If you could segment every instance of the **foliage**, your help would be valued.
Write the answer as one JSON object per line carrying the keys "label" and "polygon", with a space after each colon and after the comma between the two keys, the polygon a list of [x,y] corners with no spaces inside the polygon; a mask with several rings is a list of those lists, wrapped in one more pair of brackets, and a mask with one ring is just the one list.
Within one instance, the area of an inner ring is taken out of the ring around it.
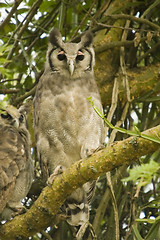
{"label": "foliage", "polygon": [[137,185],[140,187],[144,186],[150,183],[151,183],[152,179],[158,174],[156,174],[157,172],[160,168],[160,164],[152,160],[148,163],[142,164],[140,166],[136,166],[132,169],[129,170],[129,177],[123,179],[121,180],[128,182],[128,181],[132,181],[135,183],[133,184],[138,183]]}
{"label": "foliage", "polygon": [[[132,136],[141,137],[145,139],[151,140],[151,141],[155,142],[160,143],[160,139],[158,138],[154,138],[150,136],[144,135],[146,134],[141,134],[141,133],[137,127],[135,125],[134,127],[134,131],[127,130],[119,127],[114,126],[110,123],[102,112],[96,107],[94,103],[94,98],[92,101],[92,97],[90,97],[86,99],[89,100],[93,107],[93,108],[98,115],[103,119],[106,125],[112,129],[114,129],[118,131],[119,132],[127,134]],[[134,179],[130,179],[128,180],[132,180]]]}
{"label": "foliage", "polygon": [[[94,44],[96,55],[95,75],[102,99],[104,110],[103,117],[108,124],[106,128],[107,132],[106,144],[110,145],[114,142],[125,139],[131,133],[136,132],[136,136],[140,136],[140,132],[158,125],[160,117],[160,90],[159,77],[160,43],[159,39],[160,33],[160,17],[159,13],[160,5],[159,0],[139,0],[135,1],[129,0],[89,0],[85,1],[61,0],[50,1],[46,0],[23,0],[11,1],[0,2],[0,101],[0,108],[4,109],[8,103],[18,107],[29,100],[32,102],[34,96],[36,85],[43,71],[48,41],[47,38],[50,31],[53,27],[59,28],[65,41],[68,40],[78,41],[81,34],[88,29],[92,30],[94,37]],[[111,175],[113,191],[109,180],[105,175],[98,180],[96,192],[92,204],[90,222],[92,223],[99,240],[110,239],[122,240],[143,239],[158,239],[159,233],[159,207],[160,193],[159,179],[160,150],[150,155],[145,155],[139,160],[144,163],[139,166],[133,165],[121,167],[112,171]],[[30,237],[29,239],[64,239],[68,240],[73,239],[70,227],[65,222],[61,222],[56,226],[52,225],[42,232]],[[39,164],[37,160],[34,140],[32,137],[32,149],[35,168],[35,180],[30,192],[24,203],[28,209],[38,197],[45,184],[42,182]],[[33,137],[33,126],[32,114],[29,114],[29,129]],[[87,232],[83,239],[91,239]],[[136,140],[131,143],[136,148]],[[156,133],[158,141],[160,134]]]}

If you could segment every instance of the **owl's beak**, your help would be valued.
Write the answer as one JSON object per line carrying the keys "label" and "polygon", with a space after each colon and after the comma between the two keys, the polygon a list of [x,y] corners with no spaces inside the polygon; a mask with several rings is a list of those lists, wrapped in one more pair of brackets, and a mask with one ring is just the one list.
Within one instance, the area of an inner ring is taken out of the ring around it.
{"label": "owl's beak", "polygon": [[72,77],[74,70],[74,63],[72,59],[71,58],[68,62],[69,71]]}

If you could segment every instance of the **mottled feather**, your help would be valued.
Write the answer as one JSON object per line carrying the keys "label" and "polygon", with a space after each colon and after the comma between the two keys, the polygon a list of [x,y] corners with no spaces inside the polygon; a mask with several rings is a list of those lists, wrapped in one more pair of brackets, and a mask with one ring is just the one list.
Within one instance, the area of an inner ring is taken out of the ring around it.
{"label": "mottled feather", "polygon": [[30,147],[30,142],[29,133],[26,127],[26,123],[25,116],[19,111],[17,109],[10,106],[7,110],[2,112],[0,115],[0,177],[0,211],[1,219],[9,219],[23,210],[23,206],[20,202],[27,194],[31,185],[33,177],[33,167],[31,158]]}

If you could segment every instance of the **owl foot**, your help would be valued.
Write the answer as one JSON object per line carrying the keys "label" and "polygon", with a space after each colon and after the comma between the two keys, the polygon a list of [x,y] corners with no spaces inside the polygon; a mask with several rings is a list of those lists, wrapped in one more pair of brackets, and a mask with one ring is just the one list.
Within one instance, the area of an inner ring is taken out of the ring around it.
{"label": "owl foot", "polygon": [[102,144],[100,146],[95,149],[93,149],[87,150],[89,149],[86,150],[87,154],[87,157],[91,156],[92,154],[101,150],[106,147]]}
{"label": "owl foot", "polygon": [[11,217],[14,217],[18,215],[24,214],[26,212],[26,208],[22,206],[21,208],[13,209],[14,212],[12,213]]}
{"label": "owl foot", "polygon": [[88,222],[86,222],[82,225],[81,226],[78,231],[76,235],[76,240],[82,240],[83,237],[87,228],[89,227],[89,231],[91,235],[93,240],[97,240],[97,237],[94,231],[92,224]]}
{"label": "owl foot", "polygon": [[87,228],[89,224],[89,222],[86,222],[82,224],[78,231],[76,235],[76,240],[82,240],[83,236],[84,235]]}
{"label": "owl foot", "polygon": [[56,167],[54,171],[50,176],[47,181],[47,184],[51,186],[56,176],[58,176],[58,175],[63,173],[64,170],[62,165],[60,165]]}
{"label": "owl foot", "polygon": [[26,209],[22,204],[18,203],[11,203],[13,204],[10,203],[6,205],[8,206],[7,207],[12,211],[11,216],[13,218],[18,215],[22,214],[26,212]]}

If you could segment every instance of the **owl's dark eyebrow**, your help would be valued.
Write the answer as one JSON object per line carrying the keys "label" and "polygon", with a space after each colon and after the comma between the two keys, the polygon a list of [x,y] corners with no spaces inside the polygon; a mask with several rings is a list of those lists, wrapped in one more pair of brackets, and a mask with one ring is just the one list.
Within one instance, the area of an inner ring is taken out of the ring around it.
{"label": "owl's dark eyebrow", "polygon": [[51,55],[53,52],[54,51],[58,48],[56,47],[54,48],[50,51],[48,56],[49,60],[49,64],[52,71],[56,71],[53,64],[52,63],[51,59]]}
{"label": "owl's dark eyebrow", "polygon": [[92,69],[92,65],[93,57],[91,51],[86,48],[83,48],[90,54],[90,58],[89,69],[90,71]]}

